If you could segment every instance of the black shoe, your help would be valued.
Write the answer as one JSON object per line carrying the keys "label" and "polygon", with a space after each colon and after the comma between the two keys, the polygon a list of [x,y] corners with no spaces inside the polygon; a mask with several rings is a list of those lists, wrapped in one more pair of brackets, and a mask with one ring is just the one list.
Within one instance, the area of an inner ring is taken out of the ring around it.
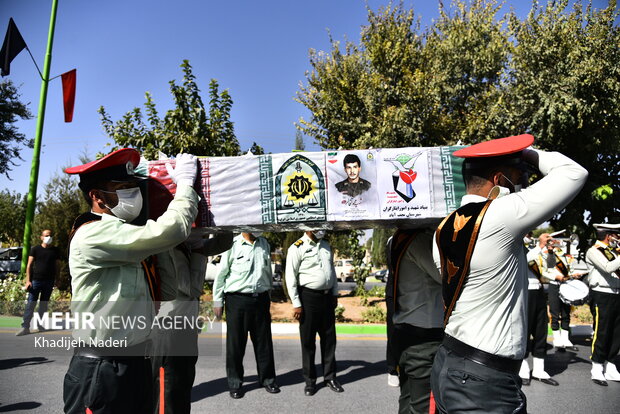
{"label": "black shoe", "polygon": [[558,386],[559,384],[557,381],[551,378],[540,378],[533,376],[532,375],[532,379],[542,382],[542,383],[554,386]]}
{"label": "black shoe", "polygon": [[521,378],[522,380],[522,385],[525,386],[529,386],[531,381],[529,378]]}
{"label": "black shoe", "polygon": [[316,387],[315,383],[307,383],[304,389],[304,394],[307,396],[313,396],[316,392]]}
{"label": "black shoe", "polygon": [[265,389],[268,393],[275,394],[280,392],[280,389],[278,385],[274,383],[273,384],[269,384],[264,386]]}
{"label": "black shoe", "polygon": [[244,394],[242,390],[240,389],[234,389],[229,391],[230,397],[234,399],[238,399],[243,398]]}
{"label": "black shoe", "polygon": [[17,335],[15,336],[22,336],[27,335],[31,333],[29,329],[30,328],[23,328],[15,334]]}
{"label": "black shoe", "polygon": [[334,379],[332,380],[326,380],[325,382],[328,387],[333,391],[339,393],[345,392],[344,391],[344,390],[340,383],[336,380]]}
{"label": "black shoe", "polygon": [[604,380],[592,379],[593,382],[598,385],[603,386],[608,386],[608,385],[607,381]]}

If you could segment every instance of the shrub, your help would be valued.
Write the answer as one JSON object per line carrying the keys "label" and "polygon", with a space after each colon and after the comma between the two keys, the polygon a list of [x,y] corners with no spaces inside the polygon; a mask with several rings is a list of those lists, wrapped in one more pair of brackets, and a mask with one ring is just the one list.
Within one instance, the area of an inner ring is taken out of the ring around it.
{"label": "shrub", "polygon": [[368,291],[368,296],[372,297],[376,297],[385,298],[385,287],[383,286],[375,286]]}
{"label": "shrub", "polygon": [[341,305],[338,305],[335,309],[335,318],[337,322],[345,322],[346,320],[345,315],[344,317],[345,307]]}
{"label": "shrub", "polygon": [[0,282],[0,314],[9,315],[23,315],[27,298],[27,293],[22,289],[24,285],[23,280],[12,274],[10,274]]}
{"label": "shrub", "polygon": [[364,322],[373,323],[385,323],[387,315],[385,310],[383,308],[376,306],[371,306],[362,312],[362,317]]}

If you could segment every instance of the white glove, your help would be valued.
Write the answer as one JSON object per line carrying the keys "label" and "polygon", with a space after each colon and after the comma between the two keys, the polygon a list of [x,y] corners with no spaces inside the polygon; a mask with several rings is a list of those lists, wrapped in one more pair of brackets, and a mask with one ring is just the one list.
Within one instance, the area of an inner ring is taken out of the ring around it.
{"label": "white glove", "polygon": [[194,155],[188,154],[177,154],[175,168],[172,167],[170,163],[166,163],[165,165],[169,175],[173,181],[177,186],[182,185],[186,185],[193,187],[197,172],[197,159]]}

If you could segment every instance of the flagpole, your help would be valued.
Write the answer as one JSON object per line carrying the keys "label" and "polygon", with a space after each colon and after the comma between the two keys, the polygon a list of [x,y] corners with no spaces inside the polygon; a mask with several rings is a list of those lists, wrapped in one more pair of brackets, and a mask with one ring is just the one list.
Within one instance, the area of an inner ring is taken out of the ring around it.
{"label": "flagpole", "polygon": [[36,194],[38,181],[39,165],[41,142],[45,113],[47,94],[52,54],[52,50],[57,10],[57,4],[58,0],[52,0],[52,8],[51,12],[48,36],[48,40],[44,64],[36,129],[30,178],[24,233],[21,268],[21,275],[25,274],[30,249],[31,229],[36,203]]}

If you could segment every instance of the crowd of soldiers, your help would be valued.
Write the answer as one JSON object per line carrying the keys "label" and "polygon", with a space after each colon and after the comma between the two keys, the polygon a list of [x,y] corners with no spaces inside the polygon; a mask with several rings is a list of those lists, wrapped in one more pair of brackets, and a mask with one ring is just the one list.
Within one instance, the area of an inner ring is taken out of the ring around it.
{"label": "crowd of soldiers", "polygon": [[[575,275],[569,256],[558,251],[550,235],[541,235],[538,246],[526,253],[523,236],[552,217],[575,197],[587,179],[587,171],[562,154],[531,149],[533,138],[529,134],[479,143],[453,153],[464,159],[463,172],[467,193],[458,209],[443,220],[438,227],[396,231],[390,243],[388,298],[390,351],[401,389],[399,412],[527,412],[527,402],[520,387],[531,379],[558,385],[543,369],[546,349],[546,303],[541,282],[548,281],[554,345],[560,349],[573,346],[569,338],[570,308],[562,287]],[[197,170],[196,157],[179,153],[174,167],[167,165],[169,175],[176,184],[174,199],[158,218],[135,224],[142,210],[141,179],[133,172],[139,161],[139,152],[124,148],[98,160],[65,170],[80,177],[79,186],[92,209],[78,218],[71,233],[69,263],[72,280],[72,311],[104,316],[117,315],[142,317],[152,321],[173,315],[197,316],[208,255],[223,253],[219,271],[213,286],[214,313],[219,318],[226,312],[226,374],[231,398],[243,398],[243,361],[248,333],[253,343],[260,385],[269,393],[278,393],[271,332],[270,293],[272,282],[269,244],[259,233],[223,234],[209,240],[190,232],[197,213],[198,195],[194,190]],[[125,340],[124,350],[88,345],[77,346],[63,383],[64,411],[70,413],[189,412],[197,357],[198,331],[193,327],[178,331],[142,329],[75,329],[73,338]],[[320,336],[321,366],[326,387],[337,393],[345,391],[336,378],[336,343],[334,310],[338,294],[332,251],[321,230],[308,231],[287,249],[286,282],[301,340],[304,394],[311,397],[316,391],[316,333]],[[618,225],[598,225],[598,240],[587,254],[595,329],[592,359],[592,380],[601,385],[620,378],[613,361],[618,352],[620,335],[620,285],[618,281]],[[531,171],[543,178],[527,187]],[[533,354],[533,369],[530,374],[527,353]]]}

